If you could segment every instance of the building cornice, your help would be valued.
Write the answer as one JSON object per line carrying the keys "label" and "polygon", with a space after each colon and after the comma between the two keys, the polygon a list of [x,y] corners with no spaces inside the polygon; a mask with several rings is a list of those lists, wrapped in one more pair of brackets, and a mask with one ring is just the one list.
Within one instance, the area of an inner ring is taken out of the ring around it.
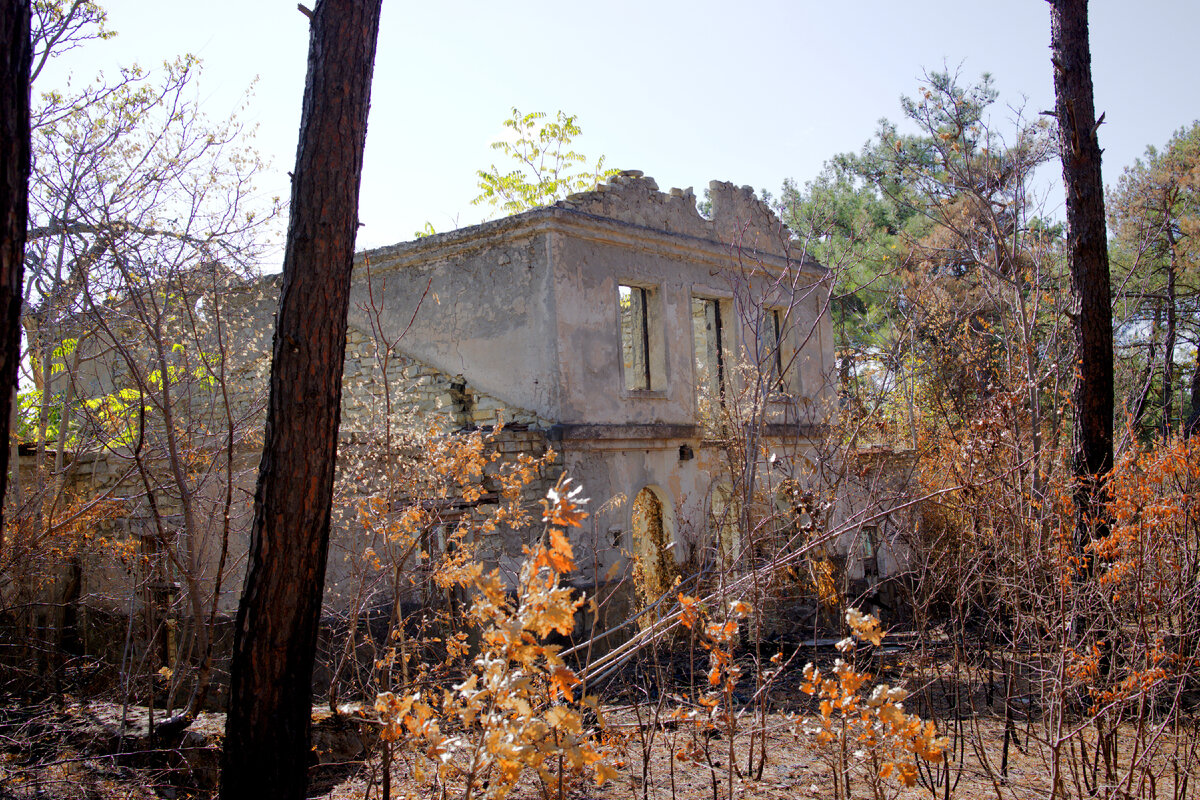
{"label": "building cornice", "polygon": [[580,239],[667,257],[684,259],[723,269],[738,266],[746,269],[763,268],[776,273],[803,265],[802,270],[818,279],[828,274],[828,270],[810,257],[801,261],[802,254],[780,254],[749,246],[739,247],[686,233],[665,230],[555,205],[536,209],[509,217],[363,252],[356,255],[356,267],[370,258],[373,268],[386,270],[409,268],[462,256],[503,243],[510,243],[553,233],[561,233]]}

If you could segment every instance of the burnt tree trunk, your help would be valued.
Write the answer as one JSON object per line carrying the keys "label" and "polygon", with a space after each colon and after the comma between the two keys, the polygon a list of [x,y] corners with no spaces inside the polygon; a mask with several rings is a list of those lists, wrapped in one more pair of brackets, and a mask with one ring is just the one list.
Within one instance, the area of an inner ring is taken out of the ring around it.
{"label": "burnt tree trunk", "polygon": [[222,762],[221,798],[304,798],[307,784],[313,664],[324,581],[338,430],[347,314],[358,207],[358,197],[381,0],[319,0],[312,12],[308,65],[273,354],[264,448],[257,486],[247,574],[236,623],[228,718]]}
{"label": "burnt tree trunk", "polygon": [[0,444],[0,543],[2,543],[3,501],[7,487],[9,460],[8,432],[20,354],[20,319],[22,304],[23,263],[28,209],[28,182],[30,171],[30,74],[32,59],[29,0],[0,0],[0,150],[0,267],[0,309],[3,341],[0,345],[0,430],[7,432]]}
{"label": "burnt tree trunk", "polygon": [[1098,143],[1091,74],[1086,0],[1051,0],[1051,40],[1059,143],[1066,193],[1068,258],[1071,276],[1073,323],[1076,352],[1074,395],[1075,414],[1073,463],[1076,546],[1082,551],[1093,539],[1105,534],[1106,479],[1113,466],[1114,373],[1111,301],[1100,149]]}

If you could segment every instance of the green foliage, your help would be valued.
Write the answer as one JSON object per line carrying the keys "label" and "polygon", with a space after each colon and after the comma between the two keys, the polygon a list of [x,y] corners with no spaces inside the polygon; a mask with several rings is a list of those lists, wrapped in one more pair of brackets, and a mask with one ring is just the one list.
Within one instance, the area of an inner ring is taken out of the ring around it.
{"label": "green foliage", "polygon": [[[38,388],[18,393],[17,408],[16,434],[20,442],[36,442],[38,438],[39,418],[43,404],[46,406],[46,441],[57,441],[61,431],[64,395],[60,392],[55,392],[46,397]],[[62,375],[67,369],[67,362],[75,353],[79,345],[79,338],[66,338],[51,350],[48,364],[51,377]],[[67,447],[74,445],[76,425],[68,421]],[[35,370],[41,373],[41,365],[31,356]]]}
{"label": "green foliage", "polygon": [[78,346],[79,342],[78,338],[68,338],[63,340],[61,344],[52,351],[51,358],[51,374],[56,375],[62,373],[66,368],[66,360],[73,355]]}
{"label": "green foliage", "polygon": [[[1180,384],[1186,370],[1174,368],[1181,358],[1193,361],[1200,337],[1200,121],[1177,131],[1161,150],[1149,145],[1144,156],[1126,169],[1108,196],[1109,222],[1114,235],[1109,252],[1115,286],[1120,288],[1117,305],[1117,345],[1125,357],[1119,361],[1118,376],[1134,422],[1148,430],[1174,427],[1172,395],[1184,393]],[[1153,408],[1146,401],[1150,395],[1162,398]]]}
{"label": "green foliage", "polygon": [[131,446],[136,442],[139,429],[139,420],[144,413],[151,413],[152,407],[144,404],[144,396],[137,389],[121,389],[108,394],[84,400],[82,406],[88,413],[90,419],[97,421],[105,438],[104,443],[105,447]]}
{"label": "green foliage", "polygon": [[117,34],[106,28],[107,13],[99,4],[85,0],[37,0],[31,4],[31,38],[34,54],[30,80],[36,81],[47,61],[89,41],[110,39]]}
{"label": "green foliage", "polygon": [[[167,365],[167,385],[175,385],[181,383],[189,377],[189,373],[205,387],[210,388],[215,385],[215,379],[207,368],[203,367],[193,368],[190,372],[187,368],[173,365]],[[153,370],[148,375],[148,383],[157,390],[161,390],[163,386],[163,374],[161,370]]]}
{"label": "green foliage", "polygon": [[1195,315],[1196,297],[1200,292],[1200,125],[1199,121],[1176,132],[1162,150],[1149,145],[1144,156],[1124,171],[1116,187],[1109,192],[1109,220],[1114,233],[1114,268],[1132,286],[1126,297],[1146,315],[1159,306],[1155,297],[1165,293],[1168,269],[1174,270],[1176,283],[1173,291],[1187,303],[1186,310]]}
{"label": "green foliage", "polygon": [[57,440],[61,423],[61,397],[52,395],[46,399],[40,390],[35,389],[18,393],[17,408],[16,434],[20,442],[35,442],[38,434],[38,415],[45,399],[47,408],[47,439]]}
{"label": "green foliage", "polygon": [[[70,451],[81,445],[80,436],[85,426],[98,436],[100,445],[107,447],[133,444],[137,437],[139,421],[143,415],[153,419],[157,414],[139,389],[127,387],[81,398],[63,391],[54,391],[48,396],[36,389],[18,393],[17,430],[18,441],[37,443],[40,417],[45,412],[46,422],[45,442],[58,442],[65,410],[68,421],[63,444]],[[217,376],[221,360],[220,354],[199,350],[193,356],[183,343],[175,343],[169,347],[169,354],[177,363],[166,365],[166,387],[172,387],[185,383],[192,389],[211,391],[217,389]],[[75,379],[68,375],[68,361],[75,353],[80,343],[79,338],[66,338],[51,350],[50,375],[65,380]],[[164,387],[162,369],[151,369],[145,375],[146,388],[159,393]],[[73,398],[65,408],[68,397]]]}
{"label": "green foliage", "polygon": [[905,128],[883,119],[876,135],[858,154],[839,154],[803,192],[785,185],[784,204],[789,223],[810,241],[813,253],[835,272],[833,308],[843,392],[853,396],[865,390],[882,398],[880,425],[910,430],[901,440],[913,447],[923,401],[938,420],[966,419],[991,396],[1016,386],[1033,387],[1047,380],[1057,353],[1042,353],[1033,346],[1035,328],[1053,323],[1053,315],[1042,312],[1055,292],[1060,241],[1053,226],[1037,216],[1030,194],[1031,175],[1055,153],[1046,119],[1024,120],[1019,111],[1002,127],[995,126],[992,107],[998,95],[988,74],[972,85],[947,72],[929,72],[916,97],[901,99]]}
{"label": "green foliage", "polygon": [[547,121],[547,114],[543,112],[522,113],[514,106],[511,117],[502,123],[515,137],[513,141],[501,140],[492,144],[493,149],[502,153],[513,163],[513,168],[505,172],[494,164],[487,169],[477,171],[480,193],[471,203],[475,205],[487,205],[507,215],[554,203],[573,193],[589,190],[604,178],[617,173],[617,169],[605,169],[602,155],[591,168],[586,157],[572,149],[572,140],[583,133],[575,117],[558,110],[554,121]]}
{"label": "green foliage", "polygon": [[926,220],[917,267],[933,272],[962,278],[983,269],[1011,281],[1028,262],[1026,234],[1032,224],[1041,222],[1032,211],[1028,192],[1031,173],[1055,155],[1049,124],[1043,117],[1029,122],[1018,113],[1006,138],[997,131],[990,113],[997,96],[989,75],[984,74],[978,84],[962,86],[955,74],[930,72],[916,99],[904,97],[901,102],[907,121],[918,129],[918,134],[902,134],[894,123],[883,120],[876,136],[858,156],[843,157],[854,172],[872,183],[883,195]]}
{"label": "green foliage", "polygon": [[832,305],[838,349],[868,350],[883,347],[894,338],[896,326],[894,300],[899,290],[896,270],[904,265],[909,249],[903,232],[905,227],[921,223],[911,208],[895,202],[883,195],[856,173],[846,156],[827,162],[821,174],[801,189],[793,182],[785,181],[781,198],[784,221],[808,244],[810,254],[835,272]]}
{"label": "green foliage", "polygon": [[1162,150],[1148,146],[1144,157],[1125,169],[1115,190],[1110,192],[1110,221],[1118,240],[1136,252],[1156,260],[1169,259],[1173,251],[1183,261],[1185,270],[1195,272],[1200,261],[1200,244],[1196,241],[1200,230],[1200,120],[1174,133]]}

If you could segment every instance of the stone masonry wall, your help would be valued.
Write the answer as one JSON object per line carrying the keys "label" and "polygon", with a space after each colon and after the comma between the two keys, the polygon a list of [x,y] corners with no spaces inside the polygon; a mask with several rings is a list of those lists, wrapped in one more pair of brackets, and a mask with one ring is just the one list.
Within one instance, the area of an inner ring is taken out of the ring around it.
{"label": "stone masonry wall", "polygon": [[[499,424],[547,429],[552,423],[527,410],[511,406],[499,399],[477,390],[461,375],[450,375],[400,353],[394,353],[387,363],[388,378],[391,385],[393,409],[406,411],[426,420],[439,420],[447,430],[493,427]],[[356,432],[368,430],[376,424],[383,407],[383,372],[373,339],[352,327],[347,332],[346,358],[343,381],[342,432]]]}
{"label": "stone masonry wall", "polygon": [[[488,469],[493,472],[523,453],[539,457],[546,449],[550,421],[475,389],[461,376],[449,375],[401,353],[393,353],[387,366],[393,436],[399,441],[440,436],[462,435],[480,429],[495,431],[489,450],[500,454]],[[230,519],[231,531],[220,608],[226,614],[235,610],[242,584],[265,411],[271,340],[271,302],[278,290],[274,277],[233,297],[227,312],[230,322],[227,364],[229,394],[239,432],[235,441],[234,504]],[[121,505],[114,518],[100,522],[97,534],[129,555],[113,558],[113,547],[90,559],[83,580],[83,603],[115,611],[142,604],[134,585],[146,577],[133,562],[138,558],[163,574],[153,579],[160,584],[180,583],[159,545],[146,488],[128,453],[120,449],[70,455],[77,462],[66,474],[69,490],[78,497],[108,496]],[[347,331],[339,454],[339,513],[335,515],[334,547],[343,554],[364,549],[356,512],[362,500],[389,492],[374,469],[383,448],[385,408],[384,377],[374,340],[356,328]],[[193,543],[202,576],[211,581],[222,549],[219,543],[225,480],[223,433],[204,440],[215,449],[209,456],[190,455],[192,468],[211,457],[214,467],[194,473],[197,515],[207,530],[205,540]],[[181,505],[164,452],[147,449],[143,459],[166,535],[183,549]],[[481,552],[493,563],[520,553],[521,539],[501,530],[482,543]],[[528,486],[524,500],[531,504],[544,495],[562,469],[556,465]],[[328,594],[330,600],[347,594],[338,582],[353,577],[331,561]],[[474,509],[464,507],[455,513],[485,514],[495,500],[494,480],[485,476],[486,493]],[[27,455],[21,459],[23,485],[34,486],[34,456]],[[147,426],[157,424],[149,414]]]}
{"label": "stone masonry wall", "polygon": [[780,255],[787,254],[792,235],[766,204],[757,197],[751,186],[736,187],[730,182],[710,181],[709,194],[712,205],[712,215],[709,219],[699,214],[693,190],[672,189],[669,193],[660,192],[656,181],[637,170],[626,170],[614,176],[591,191],[574,194],[557,204],[561,207],[605,218],[619,220],[658,230]]}

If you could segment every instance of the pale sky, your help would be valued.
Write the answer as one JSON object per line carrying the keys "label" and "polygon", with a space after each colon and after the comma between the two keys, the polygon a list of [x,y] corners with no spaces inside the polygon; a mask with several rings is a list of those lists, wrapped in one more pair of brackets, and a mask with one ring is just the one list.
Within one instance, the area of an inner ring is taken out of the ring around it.
{"label": "pale sky", "polygon": [[[429,220],[439,232],[480,221],[487,212],[469,203],[477,193],[475,174],[498,156],[490,148],[511,108],[576,113],[584,131],[575,148],[593,158],[604,153],[608,166],[642,170],[663,188],[694,186],[698,195],[712,178],[777,191],[785,177],[804,184],[836,153],[860,149],[882,117],[900,120],[899,95],[915,95],[922,72],[950,67],[972,81],[985,71],[993,74],[1003,105],[1024,105],[1029,115],[1053,107],[1048,4],[1042,0],[932,0],[843,2],[671,0],[405,2],[384,0],[361,196],[359,248],[406,241]],[[239,106],[242,93],[259,78],[245,118],[259,125],[255,146],[273,162],[275,173],[262,191],[287,197],[287,171],[293,169],[309,29],[294,0],[108,0],[110,25],[120,36],[67,54],[39,82],[40,91],[60,84],[67,69],[80,81],[136,61],[146,68],[188,51],[204,60],[198,91],[209,116],[222,117]],[[1163,145],[1172,132],[1200,117],[1196,56],[1200,3],[1193,0],[1093,0],[1090,15],[1096,106],[1108,116],[1099,133],[1108,185],[1150,144]],[[1057,167],[1044,173],[1047,182],[1061,181]],[[1062,191],[1050,189],[1052,206]]]}

